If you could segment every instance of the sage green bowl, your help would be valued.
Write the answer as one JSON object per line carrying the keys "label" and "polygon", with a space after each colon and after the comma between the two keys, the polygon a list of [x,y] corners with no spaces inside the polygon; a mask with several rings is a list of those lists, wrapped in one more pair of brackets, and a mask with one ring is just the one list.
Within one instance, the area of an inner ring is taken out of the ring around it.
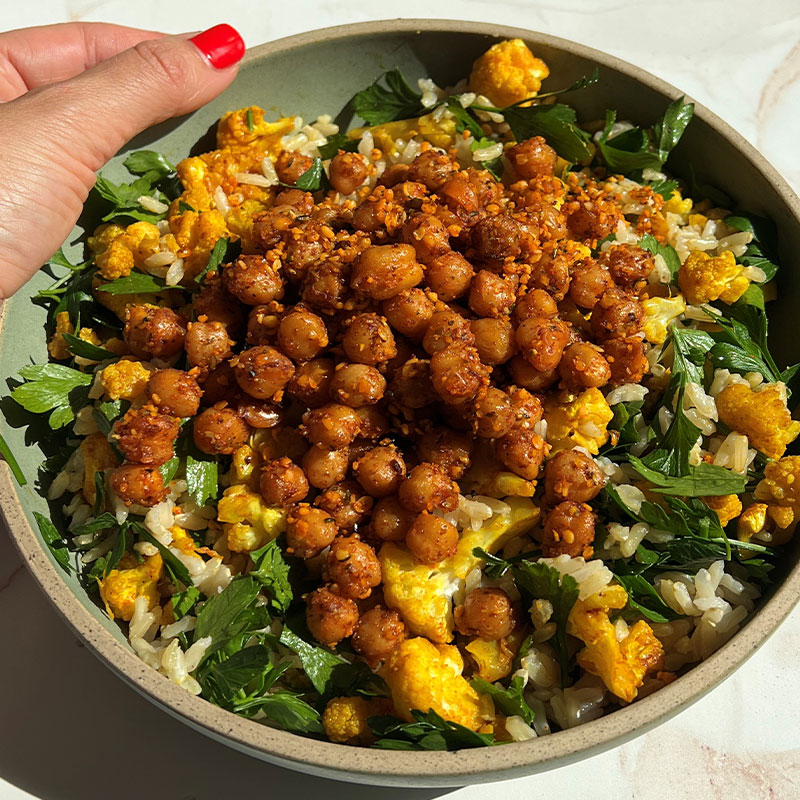
{"label": "sage green bowl", "polygon": [[[771,594],[738,634],[710,658],[652,696],[580,727],[523,743],[459,752],[398,752],[349,747],[305,738],[242,719],[182,690],[137,659],[120,630],[85,593],[74,576],[63,573],[35,530],[33,512],[48,513],[48,507],[33,481],[20,489],[5,466],[0,468],[0,501],[10,532],[33,575],[66,621],[106,664],[148,699],[198,731],[257,758],[307,773],[355,782],[402,786],[451,786],[513,778],[565,765],[617,745],[668,719],[709,691],[747,659],[762,644],[794,606],[800,590],[797,547],[787,555]],[[192,115],[160,125],[135,140],[107,169],[112,178],[125,175],[121,163],[127,150],[149,147],[163,152],[176,163],[207,135],[224,111],[252,104],[264,106],[272,115],[298,113],[309,119],[321,113],[338,114],[353,94],[388,69],[399,67],[412,79],[430,75],[440,85],[452,84],[469,72],[472,61],[497,39],[522,37],[551,68],[551,85],[563,86],[600,66],[600,83],[569,98],[583,120],[602,118],[606,108],[617,108],[620,118],[650,123],[681,92],[640,69],[595,50],[543,34],[488,24],[427,20],[402,20],[349,25],[298,35],[250,50],[233,85],[218,99]],[[699,104],[693,121],[669,162],[672,172],[687,177],[691,163],[698,183],[721,188],[740,208],[775,220],[782,259],[780,297],[771,310],[772,341],[779,360],[786,363],[797,350],[794,315],[800,290],[795,254],[800,252],[800,203],[781,176],[737,133]],[[0,368],[8,378],[31,360],[41,364],[47,357],[43,327],[46,314],[28,299],[51,280],[41,273],[3,307]],[[29,479],[33,479],[44,457],[36,442],[27,441],[11,407],[4,407],[11,419],[1,429]],[[77,226],[66,250],[79,256]]]}

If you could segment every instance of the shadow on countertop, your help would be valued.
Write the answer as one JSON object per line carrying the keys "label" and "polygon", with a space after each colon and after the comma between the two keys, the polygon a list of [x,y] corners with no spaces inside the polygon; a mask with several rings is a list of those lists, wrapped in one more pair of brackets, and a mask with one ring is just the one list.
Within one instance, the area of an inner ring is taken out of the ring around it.
{"label": "shadow on countertop", "polygon": [[0,664],[0,777],[42,800],[143,800],[227,800],[238,797],[324,796],[328,800],[364,800],[378,796],[385,800],[428,800],[449,793],[449,789],[395,789],[339,783],[301,774],[263,763],[218,744],[178,723],[126,686],[79,642],[50,606],[22,565],[5,531],[0,524],[0,641],[5,643]]}

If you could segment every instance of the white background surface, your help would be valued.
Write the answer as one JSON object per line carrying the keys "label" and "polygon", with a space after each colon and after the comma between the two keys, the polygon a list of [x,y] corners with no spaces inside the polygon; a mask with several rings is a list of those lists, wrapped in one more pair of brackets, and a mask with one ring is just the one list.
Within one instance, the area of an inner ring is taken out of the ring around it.
{"label": "white background surface", "polygon": [[[454,800],[512,800],[534,798],[604,799],[785,800],[800,797],[800,613],[796,611],[773,638],[733,677],[672,721],[626,745],[576,765],[517,781],[451,790],[393,790],[343,785],[307,777],[254,761],[188,730],[127,688],[74,638],[34,585],[4,533],[0,536],[0,800],[35,797],[50,800],[227,800],[231,798],[323,797],[327,799],[424,800],[449,794]],[[442,0],[438,3],[405,0],[404,16],[451,17],[516,25],[575,39],[627,59],[674,83],[739,129],[798,187],[800,183],[800,6],[796,0],[652,0],[646,3],[623,0]],[[224,20],[239,28],[249,45],[314,28],[387,16],[381,6],[350,0],[293,0],[287,3],[264,3],[253,0],[183,0],[98,2],[93,0],[4,0],[0,5],[0,30],[71,20],[98,20],[175,32],[199,30]]]}

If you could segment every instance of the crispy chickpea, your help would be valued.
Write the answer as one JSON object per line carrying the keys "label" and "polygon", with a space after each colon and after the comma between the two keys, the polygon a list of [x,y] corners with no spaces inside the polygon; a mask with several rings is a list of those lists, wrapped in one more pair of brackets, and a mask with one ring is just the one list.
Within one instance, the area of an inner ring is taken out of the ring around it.
{"label": "crispy chickpea", "polygon": [[567,225],[570,231],[575,237],[585,240],[599,240],[610,234],[616,225],[617,219],[600,208],[594,202],[582,203],[567,215]]}
{"label": "crispy chickpea", "polygon": [[283,280],[271,261],[259,255],[242,255],[232,264],[221,272],[224,284],[228,291],[242,302],[250,306],[268,303],[283,298]]}
{"label": "crispy chickpea", "polygon": [[559,378],[558,373],[556,368],[543,372],[536,370],[523,356],[517,355],[511,358],[508,365],[510,374],[514,383],[532,392],[539,392],[545,390],[557,382]]}
{"label": "crispy chickpea", "polygon": [[232,404],[240,400],[242,393],[236,381],[233,368],[229,362],[225,361],[208,373],[202,373],[199,377],[203,391],[201,402],[201,407],[209,407],[223,401]]}
{"label": "crispy chickpea", "polygon": [[534,289],[542,289],[558,301],[564,298],[570,287],[571,280],[570,263],[567,257],[563,255],[552,256],[543,255],[537,263],[532,266],[529,286]]}
{"label": "crispy chickpea", "polygon": [[631,286],[647,278],[655,267],[654,256],[637,245],[623,244],[614,244],[600,256],[599,263],[607,267],[612,277],[617,284],[624,286]]}
{"label": "crispy chickpea", "polygon": [[359,617],[357,604],[351,599],[334,594],[326,587],[320,587],[306,596],[306,621],[309,630],[316,640],[327,647],[333,647],[340,641],[352,635],[356,627]]}
{"label": "crispy chickpea", "polygon": [[438,150],[430,149],[419,154],[412,163],[407,176],[408,180],[423,183],[430,192],[437,192],[456,168],[448,156]]}
{"label": "crispy chickpea", "polygon": [[132,462],[154,466],[159,466],[172,458],[174,454],[174,443],[181,427],[178,418],[159,412],[154,406],[143,406],[142,408],[129,410],[122,419],[115,424],[113,436],[126,459]]}
{"label": "crispy chickpea", "polygon": [[456,527],[442,518],[427,512],[423,512],[417,516],[406,534],[406,545],[411,552],[419,561],[432,566],[437,565],[447,558],[455,554],[458,546],[459,536]]}
{"label": "crispy chickpea", "polygon": [[388,165],[378,181],[378,185],[384,186],[390,188],[395,186],[408,180],[408,176],[410,171],[410,165],[398,163],[396,164]]}
{"label": "crispy chickpea", "polygon": [[146,389],[147,396],[154,405],[163,413],[182,418],[192,417],[197,413],[203,392],[194,377],[183,371],[175,369],[162,369],[151,374]]}
{"label": "crispy chickpea", "polygon": [[372,507],[373,499],[365,494],[356,481],[346,480],[323,491],[314,501],[315,505],[322,509],[332,517],[341,530],[352,530],[357,526],[364,522]]}
{"label": "crispy chickpea", "polygon": [[204,411],[194,419],[193,436],[195,444],[201,451],[211,455],[222,454],[230,454],[246,443],[250,432],[249,428],[240,415],[232,408],[215,406]]}
{"label": "crispy chickpea", "polygon": [[601,341],[614,338],[627,338],[640,332],[644,313],[641,304],[635,299],[622,290],[613,288],[603,293],[598,302],[593,308],[590,322],[592,334],[596,340]]}
{"label": "crispy chickpea", "polygon": [[645,355],[645,343],[640,337],[632,337],[607,339],[603,344],[603,350],[611,372],[610,383],[615,386],[630,383],[640,383],[643,377],[649,371],[649,364]]}
{"label": "crispy chickpea", "polygon": [[342,342],[342,346],[346,355],[351,362],[372,365],[388,361],[396,355],[397,347],[390,327],[385,318],[373,313],[364,313],[353,317],[345,332]]}
{"label": "crispy chickpea", "polygon": [[573,391],[579,391],[584,388],[604,386],[609,380],[611,376],[611,370],[600,348],[590,344],[581,342],[571,344],[565,349],[559,365],[559,373],[566,388]]}
{"label": "crispy chickpea", "polygon": [[234,343],[229,337],[227,328],[220,322],[198,322],[189,323],[185,339],[185,343],[188,362],[193,366],[199,367],[205,370],[213,370],[232,355],[231,347]]}
{"label": "crispy chickpea", "polygon": [[433,386],[431,379],[430,361],[411,358],[396,372],[389,388],[391,399],[402,408],[413,409],[419,409],[430,405],[438,400],[438,395]]}
{"label": "crispy chickpea", "polygon": [[430,363],[431,381],[436,392],[444,402],[450,405],[459,405],[475,397],[479,391],[488,381],[488,369],[480,360],[477,350],[473,347],[454,344],[446,347],[433,355]]}
{"label": "crispy chickpea", "polygon": [[377,587],[381,581],[381,566],[373,548],[355,535],[337,537],[331,545],[324,567],[323,575],[333,591],[343,596],[353,599],[363,599],[369,596],[373,588]]}
{"label": "crispy chickpea", "polygon": [[461,343],[467,345],[473,345],[475,339],[470,327],[469,321],[454,311],[447,310],[445,311],[437,311],[431,318],[423,340],[423,347],[429,355],[433,355],[451,344]]}
{"label": "crispy chickpea", "polygon": [[353,473],[361,486],[371,497],[384,497],[395,493],[398,489],[406,475],[406,467],[402,456],[396,448],[390,445],[383,445],[372,448],[353,464]]}
{"label": "crispy chickpea", "polygon": [[532,289],[525,294],[517,303],[514,308],[513,315],[514,321],[519,324],[530,318],[551,318],[556,316],[558,311],[556,303],[552,296],[542,289]]}
{"label": "crispy chickpea", "polygon": [[475,224],[471,231],[471,241],[478,257],[482,261],[499,264],[506,260],[513,260],[521,254],[522,248],[522,231],[518,222],[511,217],[504,214],[483,218]]}
{"label": "crispy chickpea", "polygon": [[260,491],[263,498],[268,505],[289,506],[302,501],[308,493],[309,485],[306,477],[302,469],[287,457],[281,457],[267,462],[262,468],[259,484]]}
{"label": "crispy chickpea", "polygon": [[398,493],[398,498],[400,502],[407,510],[415,512],[438,510],[453,511],[458,506],[459,487],[441,466],[427,462],[422,462],[411,470],[407,478],[401,483]]}
{"label": "crispy chickpea", "polygon": [[405,223],[402,230],[403,241],[414,249],[417,260],[423,264],[427,264],[450,250],[449,234],[443,222],[433,214],[415,213]]}
{"label": "crispy chickpea", "polygon": [[383,397],[386,387],[386,380],[380,372],[372,366],[361,364],[339,364],[335,370],[330,387],[331,399],[352,408],[375,404]]}
{"label": "crispy chickpea", "polygon": [[218,274],[210,274],[206,278],[202,288],[193,298],[192,307],[195,318],[205,317],[207,322],[220,322],[227,330],[231,337],[236,338],[242,330],[243,316],[246,312],[239,300],[228,291]]}
{"label": "crispy chickpea", "polygon": [[377,406],[363,406],[354,410],[359,420],[360,428],[360,436],[368,440],[380,439],[388,434],[390,428],[388,419],[385,413]]}
{"label": "crispy chickpea", "polygon": [[608,270],[592,259],[584,259],[575,265],[569,291],[569,297],[579,307],[588,309],[593,307],[604,293],[614,287],[614,282]]}
{"label": "crispy chickpea", "polygon": [[386,660],[392,652],[407,636],[406,626],[397,611],[387,609],[379,605],[365,612],[361,617],[352,636],[351,643],[354,650],[365,659],[371,667],[376,668],[381,662]]}
{"label": "crispy chickpea", "polygon": [[513,427],[521,429],[532,429],[543,418],[543,407],[540,399],[524,388],[513,387],[508,390],[509,399],[514,416]]}
{"label": "crispy chickpea", "polygon": [[448,251],[437,256],[428,263],[425,273],[425,279],[431,290],[435,292],[440,300],[448,302],[467,294],[475,274],[472,266],[461,254],[454,251]]}
{"label": "crispy chickpea", "polygon": [[303,422],[306,436],[314,444],[328,448],[342,448],[347,446],[359,435],[361,426],[360,421],[352,408],[338,403],[329,403],[321,407],[306,412],[303,416]]}
{"label": "crispy chickpea", "polygon": [[294,365],[287,357],[271,346],[261,345],[244,350],[231,362],[234,367],[235,376],[239,385],[247,394],[258,399],[271,399],[277,393],[282,390],[295,373]]}
{"label": "crispy chickpea", "polygon": [[515,416],[510,399],[503,391],[495,387],[489,387],[484,394],[480,395],[471,405],[470,414],[476,434],[481,438],[494,439],[504,436],[511,428],[515,421]]}
{"label": "crispy chickpea", "polygon": [[162,475],[157,467],[134,464],[126,464],[115,468],[110,473],[109,481],[112,491],[128,506],[135,504],[140,506],[149,507],[155,506],[166,498],[168,491],[164,484]]}
{"label": "crispy chickpea", "polygon": [[462,223],[467,225],[471,222],[477,222],[476,212],[480,209],[481,205],[478,194],[465,171],[459,171],[452,174],[445,182],[439,190],[440,195],[450,209],[461,219]]}
{"label": "crispy chickpea", "polygon": [[124,340],[134,355],[142,359],[157,358],[169,358],[183,350],[186,331],[186,322],[170,308],[162,308],[147,304],[127,306],[125,313]]}
{"label": "crispy chickpea", "polygon": [[278,345],[285,355],[297,362],[307,361],[313,359],[328,346],[328,334],[323,318],[300,305],[296,305],[283,317],[278,327],[277,338]]}
{"label": "crispy chickpea", "polygon": [[509,313],[515,302],[515,288],[510,280],[503,278],[488,270],[480,270],[475,276],[470,287],[469,298],[469,306],[479,317],[498,317]]}
{"label": "crispy chickpea", "polygon": [[499,588],[477,588],[467,595],[463,604],[454,608],[454,617],[456,628],[462,635],[479,637],[486,640],[498,640],[509,636],[517,625],[517,613],[507,593]]}
{"label": "crispy chickpea", "polygon": [[407,291],[402,292],[383,302],[382,307],[382,312],[393,329],[403,335],[415,340],[421,339],[424,335],[435,309],[434,305],[422,289],[413,288]]}
{"label": "crispy chickpea", "polygon": [[312,265],[320,261],[324,255],[333,250],[335,234],[331,228],[318,220],[313,218],[304,219],[300,218],[294,222],[286,237],[286,243],[283,267],[286,276],[295,283],[302,281],[306,276]]}
{"label": "crispy chickpea", "polygon": [[310,266],[303,280],[301,296],[304,302],[313,307],[326,311],[335,311],[342,308],[347,295],[347,271],[343,269],[341,265],[324,259]]}
{"label": "crispy chickpea", "polygon": [[249,345],[255,345],[274,344],[280,319],[273,305],[260,305],[252,307],[248,315],[246,340]]}
{"label": "crispy chickpea", "polygon": [[275,163],[275,170],[280,181],[286,184],[296,184],[297,180],[313,166],[313,158],[295,152],[285,151],[281,151],[280,155]]}
{"label": "crispy chickpea", "polygon": [[302,460],[302,465],[310,485],[319,489],[327,489],[345,479],[349,466],[349,454],[347,448],[337,449],[331,449],[314,445],[306,452]]}
{"label": "crispy chickpea", "polygon": [[334,360],[327,358],[316,358],[299,365],[286,387],[287,392],[307,408],[317,408],[328,403],[330,396],[330,388],[334,372]]}
{"label": "crispy chickpea", "polygon": [[522,355],[537,371],[545,373],[555,369],[561,360],[563,352],[569,340],[569,328],[563,320],[556,318],[531,317],[520,324],[516,332],[516,341]]}
{"label": "crispy chickpea", "polygon": [[549,449],[543,438],[529,429],[515,428],[501,438],[496,441],[496,452],[498,457],[508,469],[527,480],[534,480],[538,477],[542,463]]}
{"label": "crispy chickpea", "polygon": [[338,528],[333,518],[324,510],[302,503],[290,509],[287,519],[286,540],[287,546],[285,551],[300,558],[305,559],[316,557],[327,547],[332,543],[338,532]]}
{"label": "crispy chickpea", "polygon": [[469,466],[473,447],[473,441],[471,437],[446,427],[438,427],[420,436],[416,443],[416,452],[420,459],[441,466],[451,478],[457,479],[462,477]]}
{"label": "crispy chickpea", "polygon": [[390,244],[370,247],[361,252],[354,261],[350,286],[368,298],[378,301],[386,300],[417,285],[423,279],[423,269],[417,259],[414,247],[409,244]]}
{"label": "crispy chickpea", "polygon": [[403,541],[410,526],[416,518],[416,513],[406,509],[395,496],[381,498],[375,505],[370,522],[370,529],[373,536],[383,541]]}
{"label": "crispy chickpea", "polygon": [[585,503],[597,496],[605,484],[605,479],[597,463],[589,456],[577,450],[562,450],[545,463],[545,494],[548,502],[554,505],[565,500]]}
{"label": "crispy chickpea", "polygon": [[553,175],[558,156],[555,151],[545,141],[543,137],[537,136],[519,143],[506,151],[506,155],[514,170],[520,178],[527,180]]}
{"label": "crispy chickpea", "polygon": [[545,519],[542,538],[542,553],[544,557],[554,557],[565,554],[571,557],[580,556],[588,557],[595,534],[595,518],[590,507],[584,503],[567,500],[560,503],[552,509]]}
{"label": "crispy chickpea", "polygon": [[244,395],[237,404],[237,411],[248,426],[257,429],[267,429],[276,427],[284,421],[281,407],[267,401],[258,400]]}
{"label": "crispy chickpea", "polygon": [[356,153],[340,152],[332,158],[329,168],[329,176],[332,187],[338,192],[344,195],[350,195],[364,183],[368,173],[368,168],[363,156]]}
{"label": "crispy chickpea", "polygon": [[470,328],[475,338],[475,345],[481,361],[485,364],[496,365],[505,363],[513,356],[516,351],[515,331],[510,320],[506,317],[494,318],[489,317],[470,320]]}

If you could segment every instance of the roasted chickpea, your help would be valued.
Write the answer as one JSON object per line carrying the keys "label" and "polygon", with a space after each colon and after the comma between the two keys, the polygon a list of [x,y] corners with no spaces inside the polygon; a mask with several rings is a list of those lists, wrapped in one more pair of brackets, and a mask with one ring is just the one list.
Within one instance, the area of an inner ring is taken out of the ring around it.
{"label": "roasted chickpea", "polygon": [[325,564],[323,574],[333,590],[340,595],[354,599],[363,599],[369,596],[373,588],[377,587],[381,581],[381,565],[372,547],[355,535],[337,537],[331,545]]}
{"label": "roasted chickpea", "polygon": [[352,648],[364,658],[371,667],[376,668],[381,662],[386,660],[392,652],[407,636],[406,626],[397,611],[390,610],[378,605],[367,611],[361,616],[351,640]]}
{"label": "roasted chickpea", "polygon": [[515,301],[515,288],[510,280],[503,278],[488,270],[480,270],[475,276],[472,282],[469,294],[469,306],[479,317],[497,317],[509,313]]}
{"label": "roasted chickpea", "polygon": [[460,345],[450,345],[433,355],[430,362],[431,380],[434,388],[444,402],[451,405],[458,405],[475,397],[482,386],[488,382],[488,368],[481,362],[476,348]]}
{"label": "roasted chickpea", "polygon": [[462,635],[479,637],[486,640],[498,640],[509,636],[517,625],[517,613],[507,593],[500,588],[477,588],[467,595],[463,604],[453,609],[456,628]]}
{"label": "roasted chickpea", "polygon": [[295,373],[295,368],[291,361],[276,349],[266,345],[260,345],[245,350],[230,362],[234,367],[234,373],[239,386],[248,394],[258,399],[272,399],[277,392],[282,390]]}
{"label": "roasted chickpea", "polygon": [[609,365],[599,347],[586,343],[579,342],[570,345],[565,349],[559,365],[559,373],[566,388],[572,391],[579,391],[585,388],[604,386],[609,380],[611,376]]}
{"label": "roasted chickpea", "polygon": [[440,300],[447,302],[454,300],[467,294],[475,274],[472,265],[460,254],[454,251],[448,251],[437,256],[428,263],[425,273],[425,279],[431,290],[435,292]]}
{"label": "roasted chickpea", "polygon": [[391,188],[408,180],[408,176],[410,171],[410,165],[406,164],[396,163],[387,166],[378,181],[378,185]]}
{"label": "roasted chickpea", "polygon": [[432,192],[438,191],[456,168],[448,156],[437,150],[432,149],[423,152],[415,158],[411,165],[407,178],[412,181],[421,182]]}
{"label": "roasted chickpea", "polygon": [[320,587],[306,596],[306,620],[308,628],[314,638],[322,644],[329,647],[334,647],[340,641],[352,635],[356,627],[359,617],[357,604],[353,600],[333,593],[326,587]]}
{"label": "roasted chickpea", "polygon": [[455,554],[458,546],[459,537],[458,532],[454,525],[442,518],[426,512],[422,512],[411,525],[406,536],[406,545],[411,552],[419,561],[432,566],[437,565],[447,558]]}
{"label": "roasted chickpea", "polygon": [[328,346],[328,336],[325,324],[321,317],[300,305],[297,305],[283,317],[278,327],[277,338],[278,345],[285,355],[297,362],[307,361],[314,358]]}
{"label": "roasted chickpea", "polygon": [[423,341],[423,347],[430,356],[450,345],[459,343],[467,345],[474,345],[475,338],[471,330],[469,321],[459,314],[452,311],[437,311],[430,319]]}
{"label": "roasted chickpea", "polygon": [[623,286],[631,286],[646,279],[655,267],[654,256],[637,245],[623,244],[612,244],[610,248],[600,256],[599,263],[607,267],[614,281]]}
{"label": "roasted chickpea", "polygon": [[413,358],[407,361],[395,374],[390,387],[390,396],[395,403],[402,408],[411,409],[420,409],[432,404],[438,400],[438,395],[433,386],[431,379],[430,361]]}
{"label": "roasted chickpea", "polygon": [[322,260],[310,266],[303,280],[301,296],[304,302],[312,307],[331,312],[336,311],[342,308],[347,295],[348,288],[347,284],[348,272],[339,264],[333,263],[329,260]]}
{"label": "roasted chickpea", "polygon": [[552,296],[542,289],[532,289],[525,294],[517,303],[514,308],[513,316],[516,323],[519,324],[530,318],[551,318],[556,316],[558,311],[556,303]]}
{"label": "roasted chickpea", "polygon": [[190,364],[206,370],[213,370],[224,361],[231,357],[233,341],[229,338],[227,328],[220,322],[198,322],[189,323],[185,339],[187,358]]}
{"label": "roasted chickpea", "polygon": [[557,301],[562,300],[569,290],[571,281],[570,262],[566,256],[562,255],[551,256],[543,255],[537,263],[532,267],[529,285],[532,289],[540,289],[548,293]]}
{"label": "roasted chickpea", "polygon": [[555,504],[567,500],[583,503],[591,500],[599,494],[605,484],[605,479],[597,463],[589,456],[577,450],[562,450],[545,463],[545,493],[548,503]]}
{"label": "roasted chickpea", "polygon": [[162,369],[151,374],[146,389],[147,396],[150,400],[162,413],[183,418],[192,417],[197,413],[203,392],[194,377],[181,370],[173,369]]}
{"label": "roasted chickpea", "polygon": [[303,470],[287,457],[283,457],[267,462],[262,468],[259,485],[261,494],[268,505],[288,506],[302,501],[308,493],[309,485]]}
{"label": "roasted chickpea", "polygon": [[352,530],[357,526],[364,522],[372,507],[373,499],[365,494],[361,487],[355,481],[347,480],[335,485],[324,491],[313,502],[332,517],[341,530]]}
{"label": "roasted chickpea", "polygon": [[133,462],[153,466],[159,466],[172,458],[174,454],[174,443],[181,427],[178,418],[161,413],[153,406],[143,406],[142,408],[129,410],[122,419],[115,424],[113,436],[126,459]]}
{"label": "roasted chickpea", "polygon": [[522,356],[538,371],[544,373],[554,370],[558,366],[565,348],[569,340],[569,329],[566,323],[557,318],[531,317],[520,324],[516,332],[516,341]]}
{"label": "roasted chickpea", "polygon": [[331,383],[330,390],[332,399],[340,403],[353,408],[375,404],[383,397],[386,387],[386,380],[373,366],[360,364],[341,364],[336,367]]}
{"label": "roasted chickpea", "polygon": [[353,471],[361,487],[372,497],[384,497],[395,493],[398,489],[406,474],[406,468],[404,460],[398,450],[392,446],[383,445],[371,449],[353,464]]}
{"label": "roasted chickpea", "polygon": [[317,358],[304,363],[298,366],[293,377],[286,386],[286,391],[303,405],[309,408],[317,408],[327,403],[330,397],[330,388],[334,372],[334,360],[327,358]]}
{"label": "roasted chickpea", "polygon": [[470,321],[470,328],[475,338],[475,345],[482,363],[490,365],[496,365],[505,363],[516,353],[516,344],[515,331],[510,320],[506,317],[493,318],[487,317]]}
{"label": "roasted chickpea", "polygon": [[570,231],[575,237],[585,240],[599,240],[610,234],[616,225],[617,219],[614,215],[607,212],[595,203],[590,201],[581,204],[575,209],[570,211],[567,216],[567,225]]}
{"label": "roasted chickpea", "polygon": [[500,264],[506,260],[513,260],[521,254],[522,246],[522,231],[519,223],[511,217],[504,214],[486,217],[478,221],[471,231],[471,242],[479,259],[486,262]]}
{"label": "roasted chickpea", "polygon": [[228,361],[224,361],[207,374],[201,373],[199,377],[203,391],[201,402],[201,407],[210,407],[222,401],[230,404],[238,403],[242,395],[241,389],[235,379],[233,368]]}
{"label": "roasted chickpea", "polygon": [[354,410],[359,420],[360,428],[360,436],[368,440],[380,439],[388,434],[390,428],[388,419],[386,415],[379,407],[373,406],[363,406]]}
{"label": "roasted chickpea", "polygon": [[422,435],[416,443],[416,452],[421,460],[435,464],[443,468],[451,478],[457,479],[463,476],[470,464],[473,442],[470,436],[444,427],[439,427]]}
{"label": "roasted chickpea", "polygon": [[351,362],[373,365],[388,361],[396,355],[397,347],[391,330],[385,318],[373,313],[364,313],[353,317],[345,332],[342,342],[342,346],[346,355]]}
{"label": "roasted chickpea", "polygon": [[607,269],[592,259],[584,259],[575,265],[569,290],[569,297],[579,307],[588,309],[594,307],[604,292],[614,287],[614,283],[610,273]]}
{"label": "roasted chickpea", "polygon": [[510,399],[503,391],[495,387],[489,387],[484,394],[480,395],[471,405],[470,414],[476,434],[481,438],[494,439],[504,436],[511,428],[515,421],[515,416]]}
{"label": "roasted chickpea", "polygon": [[363,184],[367,177],[368,168],[363,156],[356,153],[340,152],[330,161],[329,176],[332,187],[338,192],[344,195],[350,195]]}
{"label": "roasted chickpea", "polygon": [[287,546],[285,551],[300,558],[306,559],[315,557],[333,542],[338,532],[338,528],[334,520],[326,511],[301,503],[290,510],[287,519],[286,540]]}
{"label": "roasted chickpea", "polygon": [[514,416],[513,427],[521,429],[533,429],[538,422],[543,418],[543,407],[540,399],[524,388],[513,387],[508,390],[509,399]]}
{"label": "roasted chickpea", "polygon": [[644,313],[641,304],[635,299],[622,290],[613,288],[604,293],[592,310],[591,321],[591,331],[596,340],[601,341],[614,338],[625,338],[633,336],[640,332]]}
{"label": "roasted chickpea", "polygon": [[558,504],[546,517],[543,528],[542,543],[542,553],[544,557],[554,557],[564,554],[574,557],[579,556],[589,557],[595,534],[595,518],[590,507],[584,503],[567,500]]}
{"label": "roasted chickpea", "polygon": [[417,516],[415,512],[408,511],[400,502],[397,497],[391,496],[382,498],[376,503],[371,517],[370,528],[372,535],[383,541],[403,541],[409,528]]}
{"label": "roasted chickpea", "polygon": [[282,298],[284,291],[283,280],[275,267],[273,261],[258,255],[242,255],[232,264],[222,271],[223,282],[228,291],[242,302],[250,306],[268,303]]}
{"label": "roasted chickpea", "polygon": [[498,457],[508,469],[527,480],[534,480],[538,477],[542,463],[549,449],[543,438],[529,429],[515,428],[501,438],[496,441],[496,452]]}
{"label": "roasted chickpea", "polygon": [[302,465],[310,485],[320,489],[326,489],[345,479],[349,466],[349,454],[347,449],[331,449],[314,445],[305,454],[302,461]]}
{"label": "roasted chickpea", "polygon": [[439,194],[450,209],[461,219],[462,223],[468,225],[477,221],[476,213],[481,207],[479,196],[466,171],[453,172],[439,190]]}
{"label": "roasted chickpea", "polygon": [[274,344],[280,320],[273,303],[269,305],[261,305],[252,307],[248,315],[246,340],[249,345],[255,345]]}
{"label": "roasted chickpea", "polygon": [[159,358],[170,358],[183,350],[186,331],[186,322],[169,308],[162,308],[148,304],[127,306],[125,313],[124,340],[134,355],[142,359]]}
{"label": "roasted chickpea", "polygon": [[559,376],[556,368],[543,372],[536,370],[523,356],[517,355],[511,358],[508,365],[512,380],[516,384],[532,392],[539,392],[544,390],[555,384],[558,380]]}
{"label": "roasted chickpea", "polygon": [[350,284],[352,288],[369,298],[378,301],[387,300],[415,286],[423,279],[423,267],[417,262],[414,248],[408,244],[391,244],[370,247],[362,251],[355,260]]}
{"label": "roasted chickpea", "polygon": [[313,158],[293,152],[283,150],[275,163],[275,170],[280,181],[286,184],[295,184],[299,178],[313,166]]}
{"label": "roasted chickpea", "polygon": [[537,136],[519,143],[506,151],[506,156],[519,177],[527,180],[554,175],[555,166],[558,158],[556,152],[545,141],[543,137]]}
{"label": "roasted chickpea", "polygon": [[632,337],[607,339],[603,344],[603,350],[611,371],[610,384],[615,385],[621,385],[629,383],[640,383],[643,377],[649,370],[649,364],[645,355],[645,343],[640,337]]}
{"label": "roasted chickpea", "polygon": [[135,504],[140,506],[149,507],[155,506],[166,498],[168,491],[164,484],[162,475],[157,467],[134,464],[126,464],[113,469],[110,474],[109,481],[112,491],[128,506]]}
{"label": "roasted chickpea", "polygon": [[194,297],[192,303],[192,308],[196,318],[204,317],[206,322],[220,322],[227,329],[229,336],[235,339],[240,335],[243,327],[243,316],[247,311],[235,296],[228,291],[219,275],[214,273],[207,275],[202,288]]}
{"label": "roasted chickpea", "polygon": [[401,483],[398,493],[398,499],[403,506],[410,511],[417,512],[439,509],[446,511],[453,511],[458,506],[459,487],[441,466],[427,462],[423,462],[413,468],[406,479]]}
{"label": "roasted chickpea", "polygon": [[307,412],[303,416],[306,437],[314,444],[328,448],[342,448],[347,446],[359,435],[361,426],[360,421],[352,408],[338,403],[330,403]]}
{"label": "roasted chickpea", "polygon": [[214,406],[204,411],[195,418],[193,429],[193,436],[196,446],[203,452],[214,455],[219,454],[230,454],[246,443],[250,432],[249,428],[242,418],[234,409],[223,406]]}
{"label": "roasted chickpea", "polygon": [[281,407],[267,401],[258,400],[248,396],[243,396],[237,404],[237,411],[246,424],[255,429],[266,429],[273,428],[281,424],[283,420]]}
{"label": "roasted chickpea", "polygon": [[424,335],[435,309],[434,305],[422,289],[413,288],[407,291],[402,292],[383,302],[382,307],[383,314],[393,329],[403,335],[415,340],[421,339]]}

